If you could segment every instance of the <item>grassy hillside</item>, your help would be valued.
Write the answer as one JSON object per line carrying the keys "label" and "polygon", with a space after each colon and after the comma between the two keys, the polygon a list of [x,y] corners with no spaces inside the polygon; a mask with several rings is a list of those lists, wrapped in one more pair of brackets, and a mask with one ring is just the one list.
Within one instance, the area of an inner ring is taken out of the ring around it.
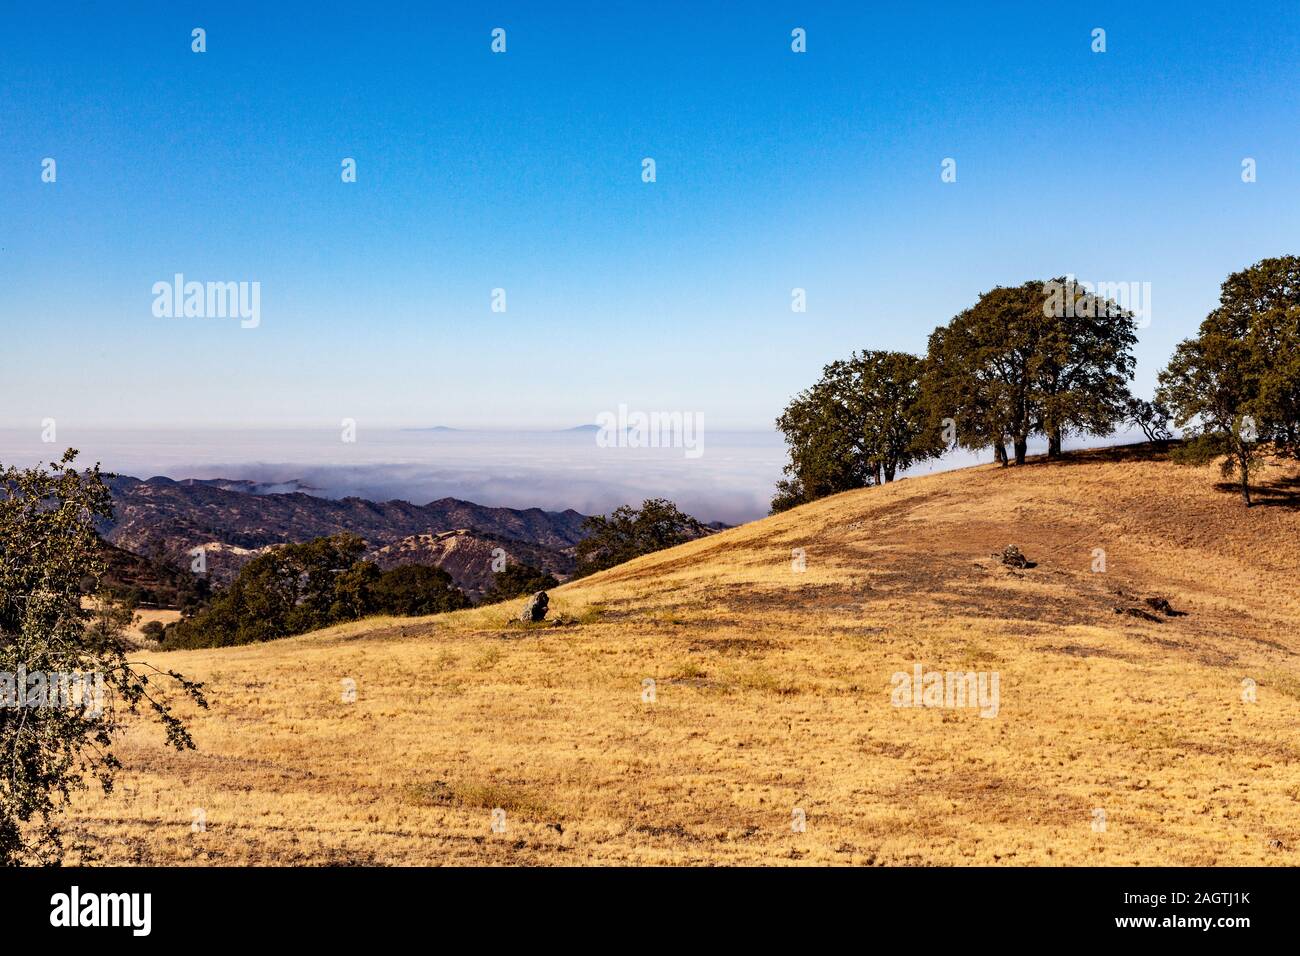
{"label": "grassy hillside", "polygon": [[[1139,449],[1083,453],[1007,471],[989,465],[845,494],[636,561],[552,592],[552,615],[568,623],[531,628],[506,623],[520,602],[427,619],[372,620],[262,646],[146,656],[209,683],[212,711],[193,717],[198,751],[178,755],[163,749],[160,730],[139,724],[118,749],[128,768],[118,793],[80,795],[72,822],[98,839],[107,863],[427,863],[1300,864],[1300,468],[1273,466],[1262,505],[1248,511],[1211,469],[1183,469]],[[991,719],[972,709],[893,707],[891,675],[925,669],[998,672],[1001,708]],[[1038,566],[1017,572],[990,555],[1015,543]],[[1183,616],[1129,616],[1148,597],[1165,598]],[[206,832],[192,832],[193,808],[205,809]],[[492,832],[492,810],[506,810],[505,833]],[[793,809],[806,813],[806,832],[792,833]],[[1257,702],[1243,701],[1245,678],[1257,682]],[[343,702],[343,680],[356,681],[356,702]],[[792,570],[794,548],[805,549],[806,571]],[[644,679],[655,680],[655,702],[642,702]],[[1096,548],[1106,551],[1106,572],[1093,572]]]}

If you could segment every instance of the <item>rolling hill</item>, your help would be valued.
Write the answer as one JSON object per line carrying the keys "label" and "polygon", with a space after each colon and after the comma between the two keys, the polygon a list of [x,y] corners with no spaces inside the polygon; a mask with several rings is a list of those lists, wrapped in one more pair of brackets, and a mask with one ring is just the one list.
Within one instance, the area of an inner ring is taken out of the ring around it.
{"label": "rolling hill", "polygon": [[[127,768],[115,794],[78,794],[69,828],[96,841],[107,863],[217,864],[446,863],[605,864],[1300,864],[1300,466],[1270,466],[1256,507],[1248,511],[1212,468],[1183,469],[1143,446],[1077,453],[1012,469],[982,466],[847,493],[658,553],[554,590],[550,623],[532,628],[509,621],[519,602],[424,619],[374,619],[260,646],[147,655],[150,662],[207,682],[212,710],[192,716],[197,752],[167,752],[158,727],[136,721],[117,749]],[[899,706],[898,679],[922,671],[997,675],[997,707]],[[1015,544],[1034,566],[1010,567],[994,555]]]}

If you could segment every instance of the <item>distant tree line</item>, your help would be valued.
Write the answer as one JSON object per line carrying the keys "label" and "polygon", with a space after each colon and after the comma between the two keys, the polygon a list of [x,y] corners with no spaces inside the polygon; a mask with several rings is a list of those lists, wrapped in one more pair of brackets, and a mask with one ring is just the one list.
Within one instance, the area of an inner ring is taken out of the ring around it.
{"label": "distant tree line", "polygon": [[484,591],[480,599],[480,604],[493,604],[557,587],[560,583],[554,575],[530,565],[518,563],[508,563],[502,570],[494,574],[491,586]]}
{"label": "distant tree line", "polygon": [[[184,617],[167,625],[149,621],[142,633],[169,649],[228,646],[266,641],[299,634],[372,615],[422,616],[469,608],[471,600],[443,569],[419,564],[403,565],[384,571],[362,557],[367,549],[360,536],[340,534],[272,548],[243,567],[229,587],[215,593],[200,608],[186,607]],[[589,536],[578,547],[579,576],[698,536],[706,530],[698,521],[678,511],[669,501],[648,500],[640,510],[623,506],[607,517],[588,518]],[[478,602],[485,606],[560,586],[559,580],[550,573],[527,564],[511,562],[495,575]]]}
{"label": "distant tree line", "polygon": [[211,597],[208,579],[171,565],[162,554],[143,555],[130,552],[101,540],[100,545],[105,566],[104,574],[95,582],[88,578],[82,585],[86,593],[105,592],[116,602],[132,607],[172,608],[187,611],[197,609]]}
{"label": "distant tree line", "polygon": [[1188,439],[1173,457],[1190,464],[1224,456],[1224,473],[1236,472],[1249,506],[1249,470],[1264,452],[1300,455],[1300,258],[1265,259],[1224,282],[1219,306],[1201,325],[1199,336],[1180,343],[1150,402],[1130,394],[1137,326],[1133,313],[1068,277],[995,288],[930,335],[925,357],[894,351],[865,351],[826,366],[820,380],[794,397],[775,423],[786,437],[790,459],[771,505],[774,513],[838,492],[891,482],[900,470],[955,448],[992,449],[998,463],[1023,465],[1031,437],[1046,438],[1048,458],[1060,457],[1064,437],[1070,434],[1108,435],[1123,424],[1138,428],[1153,442],[1169,441],[1171,420]]}
{"label": "distant tree line", "polygon": [[306,542],[275,547],[246,564],[228,588],[216,594],[203,610],[164,627],[162,642],[167,649],[239,645],[281,638],[376,614],[412,616],[433,614],[470,607],[470,601],[444,570],[426,565],[402,565],[383,572],[375,563],[361,559],[367,548],[361,538],[351,534],[339,534]]}
{"label": "distant tree line", "polygon": [[[169,649],[242,645],[290,636],[373,615],[420,616],[468,608],[472,602],[443,569],[419,564],[403,565],[384,571],[363,557],[367,550],[364,541],[354,534],[339,534],[272,548],[245,565],[228,587],[215,593],[202,607],[165,626],[154,624],[147,634]],[[664,499],[649,499],[639,509],[621,505],[607,516],[592,516],[583,524],[586,535],[576,548],[577,578],[700,536],[711,530]],[[491,604],[559,586],[556,576],[526,564],[511,562],[495,575],[479,603]]]}

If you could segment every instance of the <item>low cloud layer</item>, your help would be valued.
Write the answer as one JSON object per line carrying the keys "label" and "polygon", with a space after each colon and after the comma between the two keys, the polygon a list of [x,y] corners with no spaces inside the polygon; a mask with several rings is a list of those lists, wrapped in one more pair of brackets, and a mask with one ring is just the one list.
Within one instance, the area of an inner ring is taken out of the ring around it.
{"label": "low cloud layer", "polygon": [[500,432],[369,432],[359,429],[356,442],[342,443],[337,432],[101,432],[61,435],[58,445],[40,444],[39,436],[13,432],[0,433],[1,460],[26,465],[46,460],[69,444],[82,449],[81,463],[101,461],[108,470],[141,478],[153,477],[250,480],[288,491],[295,480],[321,496],[336,498],[352,495],[373,500],[403,499],[419,504],[449,496],[485,505],[601,513],[652,497],[666,497],[702,520],[740,523],[765,515],[784,461],[784,444],[776,433],[711,433],[703,456],[688,459],[680,449],[601,448],[592,433]]}
{"label": "low cloud layer", "polygon": [[[0,462],[28,466],[49,460],[69,445],[81,449],[80,464],[101,461],[107,470],[142,478],[155,477],[248,480],[265,484],[261,491],[293,490],[295,481],[323,498],[353,496],[380,501],[400,498],[420,505],[447,496],[486,505],[599,514],[652,497],[666,497],[701,520],[740,523],[765,516],[786,459],[784,442],[777,432],[710,432],[703,456],[688,459],[679,448],[600,448],[590,432],[439,432],[359,431],[355,442],[342,442],[337,432],[140,431],[61,433],[58,444],[43,444],[37,431],[0,431]],[[908,472],[920,474],[990,461],[992,455],[959,451]],[[1096,445],[1135,440],[1125,432],[1104,440],[1092,439],[1079,444]]]}

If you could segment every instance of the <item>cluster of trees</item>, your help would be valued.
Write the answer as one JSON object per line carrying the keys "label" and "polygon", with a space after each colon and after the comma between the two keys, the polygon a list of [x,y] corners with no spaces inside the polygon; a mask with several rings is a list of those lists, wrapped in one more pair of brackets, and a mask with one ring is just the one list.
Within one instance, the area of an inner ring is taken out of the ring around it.
{"label": "cluster of trees", "polygon": [[1024,464],[1030,437],[1039,434],[1048,440],[1048,457],[1060,456],[1063,437],[1069,433],[1109,434],[1122,419],[1135,363],[1131,351],[1137,340],[1134,316],[1110,300],[1099,299],[1068,278],[1029,283],[1013,288],[995,288],[930,336],[923,389],[930,427],[948,418],[956,445],[973,450],[992,446],[999,462]]}
{"label": "cluster of trees", "polygon": [[943,452],[941,433],[928,427],[929,413],[923,401],[922,383],[925,361],[904,352],[866,351],[824,367],[822,379],[796,396],[776,421],[790,448],[791,461],[784,471],[789,477],[778,482],[777,494],[771,505],[776,512],[837,492],[892,481],[899,470]]}
{"label": "cluster of trees", "polygon": [[[363,539],[351,534],[340,534],[276,547],[247,563],[227,589],[217,592],[201,609],[165,626],[155,625],[149,634],[169,649],[228,646],[273,640],[376,614],[421,616],[471,607],[471,601],[444,570],[426,565],[403,565],[384,571],[362,557],[367,552]],[[622,505],[607,516],[588,517],[583,529],[588,533],[576,548],[579,577],[697,537],[710,530],[665,499],[650,499],[638,509]],[[559,586],[556,576],[527,564],[511,563],[496,574],[479,602],[488,605]]]}
{"label": "cluster of trees", "polygon": [[227,646],[277,639],[376,614],[415,616],[462,609],[471,603],[443,569],[422,565],[402,565],[383,572],[373,563],[361,559],[366,550],[363,539],[351,534],[339,534],[302,543],[275,547],[247,564],[228,588],[216,595],[204,610],[167,626],[161,639],[167,648]]}
{"label": "cluster of trees", "polygon": [[[215,594],[203,608],[149,634],[169,649],[240,645],[285,637],[376,614],[411,616],[427,615],[468,608],[472,603],[443,569],[423,565],[402,565],[384,572],[362,557],[366,551],[363,539],[349,533],[273,548],[247,564],[228,588]],[[698,537],[710,530],[665,499],[650,499],[638,509],[622,505],[607,516],[593,516],[584,523],[586,537],[577,545],[577,578]],[[496,575],[479,603],[492,604],[559,586],[559,581],[551,574],[528,564],[510,563]]]}
{"label": "cluster of trees", "polygon": [[693,517],[680,511],[674,503],[665,499],[646,499],[639,509],[624,505],[613,510],[608,516],[588,516],[583,525],[585,536],[576,547],[577,568],[574,578],[586,576],[653,552],[678,545],[706,534],[711,530]]}
{"label": "cluster of trees", "polygon": [[1023,464],[1031,437],[1046,438],[1049,457],[1060,457],[1063,438],[1070,433],[1107,435],[1123,424],[1141,429],[1151,442],[1169,441],[1171,420],[1190,439],[1175,457],[1189,463],[1223,455],[1225,472],[1238,470],[1243,494],[1249,504],[1249,468],[1264,451],[1296,453],[1300,445],[1300,258],[1268,259],[1230,277],[1223,285],[1220,305],[1202,324],[1199,336],[1179,344],[1152,402],[1132,395],[1128,388],[1135,366],[1136,323],[1132,312],[1067,277],[994,289],[930,335],[925,357],[890,351],[865,351],[826,366],[819,381],[796,396],[776,421],[789,446],[790,459],[771,505],[776,512],[837,492],[892,481],[897,471],[958,446],[972,450],[992,448],[997,462]]}
{"label": "cluster of trees", "polygon": [[959,446],[974,450],[992,447],[998,462],[1023,464],[1031,436],[1045,436],[1050,457],[1060,456],[1063,437],[1070,432],[1109,433],[1125,418],[1130,397],[1126,384],[1134,371],[1135,317],[1112,301],[1099,298],[1068,278],[995,288],[930,335],[926,356],[890,351],[866,351],[825,367],[821,380],[795,397],[776,422],[789,444],[791,459],[772,504],[775,512],[836,492],[892,481],[899,470]]}
{"label": "cluster of trees", "polygon": [[175,567],[161,554],[146,556],[129,552],[105,542],[101,542],[106,571],[96,584],[88,580],[82,583],[86,592],[107,591],[116,602],[132,607],[177,608],[184,612],[196,610],[210,598],[210,586],[206,577],[194,575],[187,569]]}

